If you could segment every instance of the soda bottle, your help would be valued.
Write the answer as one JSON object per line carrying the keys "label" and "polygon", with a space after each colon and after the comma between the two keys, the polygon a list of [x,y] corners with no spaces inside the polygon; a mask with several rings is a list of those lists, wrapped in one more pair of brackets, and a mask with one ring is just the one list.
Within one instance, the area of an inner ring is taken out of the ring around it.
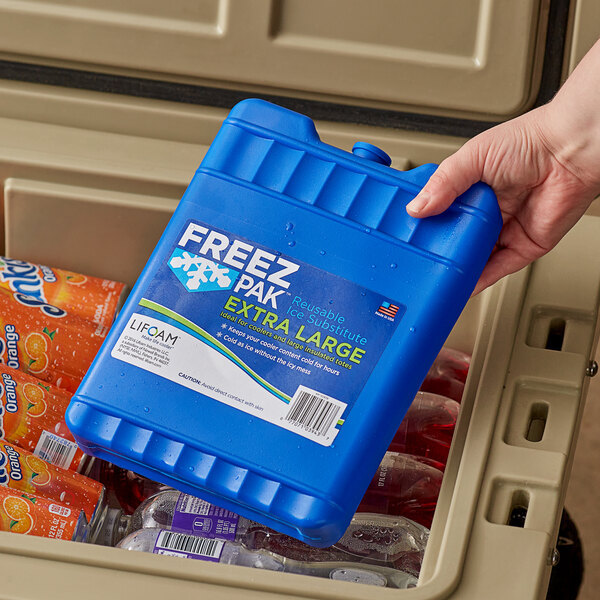
{"label": "soda bottle", "polygon": [[425,465],[430,466],[442,472],[443,473],[445,471],[446,465],[434,459],[426,457],[415,455],[410,455],[410,457],[416,461]]}
{"label": "soda bottle", "polygon": [[89,523],[83,510],[52,500],[40,495],[16,491],[6,487],[0,486],[0,530],[10,532],[56,539],[61,539],[84,542],[95,542],[99,537],[113,545],[123,537],[125,532],[115,527],[119,511],[107,508],[97,515],[92,523]]}
{"label": "soda bottle", "polygon": [[89,476],[95,479],[104,485],[108,492],[112,492],[125,514],[131,515],[143,501],[163,490],[172,489],[168,486],[139,475],[134,472],[105,461],[97,460],[94,468]]}
{"label": "soda bottle", "polygon": [[86,470],[92,458],[82,452],[78,447],[65,422],[65,413],[71,397],[70,393],[43,382],[32,376],[0,363],[0,437],[24,449],[57,466],[82,472]]}
{"label": "soda bottle", "polygon": [[[394,452],[387,452],[369,486],[357,510],[361,513],[374,513],[408,519],[430,529],[443,477],[442,471],[434,466],[438,464],[435,460]],[[249,543],[245,537],[251,527],[254,536],[262,536],[264,531],[273,532],[268,528],[197,498],[174,490],[166,490],[151,497],[139,506],[132,516],[128,531],[149,527],[158,527],[209,537],[219,537]],[[290,540],[289,544],[295,544],[295,539],[284,536]],[[278,543],[272,536],[268,543]],[[302,549],[308,547],[304,544],[298,543]]]}
{"label": "soda bottle", "polygon": [[432,459],[443,465],[447,462],[449,451],[460,406],[456,401],[439,395],[423,392],[418,392],[404,418],[389,447],[390,451],[420,456]]}
{"label": "soda bottle", "polygon": [[443,473],[439,470],[421,462],[409,455],[387,451],[356,512],[363,512],[402,516],[430,529],[443,477]]}
{"label": "soda bottle", "polygon": [[463,352],[449,348],[442,348],[425,378],[420,389],[423,391],[441,395],[452,399],[460,403],[462,397],[470,363],[471,357],[467,354]]}
{"label": "soda bottle", "polygon": [[0,257],[0,286],[13,292],[35,297],[44,303],[58,307],[98,324],[110,327],[117,311],[121,304],[126,290],[125,284],[114,281],[93,277],[10,258]]}
{"label": "soda bottle", "polygon": [[433,363],[432,367],[437,373],[447,375],[463,383],[466,383],[471,360],[471,356],[464,352],[448,347],[443,347]]}
{"label": "soda bottle", "polygon": [[334,580],[349,581],[383,587],[402,589],[416,586],[417,578],[410,574],[388,567],[372,564],[356,563],[352,561],[305,562],[287,558],[266,550],[249,549],[239,542],[217,539],[213,539],[157,528],[147,528],[133,532],[118,543],[117,547],[129,550],[146,552],[249,567],[329,578]]}

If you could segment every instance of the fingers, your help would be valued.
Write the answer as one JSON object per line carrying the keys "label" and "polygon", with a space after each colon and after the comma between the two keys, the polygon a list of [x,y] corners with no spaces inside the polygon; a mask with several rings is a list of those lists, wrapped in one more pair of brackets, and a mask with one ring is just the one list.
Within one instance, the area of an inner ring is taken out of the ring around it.
{"label": "fingers", "polygon": [[476,295],[499,280],[506,275],[516,272],[531,263],[531,259],[523,256],[511,248],[501,248],[492,254],[481,275],[476,285],[472,295]]}
{"label": "fingers", "polygon": [[448,208],[456,198],[481,179],[482,165],[479,159],[478,144],[471,140],[455,153],[443,161],[417,196],[407,205],[406,210],[410,216],[421,218],[439,214]]}

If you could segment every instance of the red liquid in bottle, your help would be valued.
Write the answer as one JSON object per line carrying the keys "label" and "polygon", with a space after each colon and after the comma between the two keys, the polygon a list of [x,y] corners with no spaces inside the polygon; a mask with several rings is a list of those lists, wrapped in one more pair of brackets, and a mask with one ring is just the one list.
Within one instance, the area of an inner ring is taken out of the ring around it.
{"label": "red liquid in bottle", "polygon": [[443,473],[445,470],[446,465],[436,460],[416,455],[410,455],[414,460],[425,465],[430,466],[436,469],[441,471]]}
{"label": "red liquid in bottle", "polygon": [[429,371],[422,384],[420,390],[445,396],[459,402],[461,401],[471,359],[469,355],[460,351],[448,348],[442,348]]}
{"label": "red liquid in bottle", "polygon": [[443,477],[441,471],[429,465],[424,464],[409,455],[391,452],[387,452],[356,512],[365,512],[403,516],[430,529]]}
{"label": "red liquid in bottle", "polygon": [[156,482],[130,471],[104,461],[98,461],[99,465],[92,476],[103,484],[108,490],[113,492],[120,506],[126,514],[132,514],[139,505],[145,500],[151,496],[161,491],[169,488],[169,486]]}
{"label": "red liquid in bottle", "polygon": [[441,464],[443,469],[446,464],[460,406],[457,402],[442,396],[423,392],[419,392],[414,399],[389,447],[389,451],[398,452],[425,457],[437,461],[436,467]]}

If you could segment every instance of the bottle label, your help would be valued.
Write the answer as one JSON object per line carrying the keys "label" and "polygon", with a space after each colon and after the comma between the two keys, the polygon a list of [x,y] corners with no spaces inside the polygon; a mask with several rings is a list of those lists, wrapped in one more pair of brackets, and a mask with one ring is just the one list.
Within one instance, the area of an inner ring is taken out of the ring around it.
{"label": "bottle label", "polygon": [[177,532],[163,530],[159,534],[152,552],[155,554],[159,554],[182,557],[214,562],[219,562],[225,541],[221,540],[204,538]]}
{"label": "bottle label", "polygon": [[181,230],[166,260],[159,268],[140,303],[139,311],[132,315],[111,352],[113,357],[170,380],[220,402],[291,431],[325,446],[330,447],[405,312],[404,306],[345,279],[246,239],[190,219]]}
{"label": "bottle label", "polygon": [[207,538],[216,538],[234,541],[239,518],[237,514],[216,506],[198,498],[183,493],[179,496],[174,513],[171,528],[174,531],[198,535]]}

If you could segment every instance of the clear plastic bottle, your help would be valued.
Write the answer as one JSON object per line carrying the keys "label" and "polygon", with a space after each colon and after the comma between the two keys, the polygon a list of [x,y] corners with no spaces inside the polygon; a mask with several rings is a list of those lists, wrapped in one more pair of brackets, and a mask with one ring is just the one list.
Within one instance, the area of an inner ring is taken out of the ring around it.
{"label": "clear plastic bottle", "polygon": [[457,402],[446,397],[435,394],[423,392],[418,392],[395,435],[388,449],[391,451],[420,456],[438,461],[442,466],[446,464],[460,407]]}
{"label": "clear plastic bottle", "polygon": [[331,547],[323,548],[315,548],[307,545],[296,539],[262,526],[250,527],[243,543],[247,548],[268,550],[291,559],[308,562],[341,561],[351,561],[355,563],[370,563],[399,569],[418,577],[429,533],[427,529],[420,525],[403,517],[393,517],[377,514],[357,513],[341,539]]}
{"label": "clear plastic bottle", "polygon": [[418,457],[392,452],[387,452],[378,469],[358,508],[358,512],[366,512],[402,516],[430,529],[443,477],[443,473],[439,470],[418,460]]}
{"label": "clear plastic bottle", "polygon": [[239,542],[205,538],[158,528],[149,528],[135,531],[120,542],[118,547],[128,550],[175,556],[276,571],[323,577],[336,580],[349,581],[382,587],[404,589],[416,586],[418,580],[414,575],[380,565],[338,561],[306,562],[291,559],[266,550],[249,549]]}
{"label": "clear plastic bottle", "polygon": [[346,560],[364,560],[377,561],[387,566],[396,566],[406,554],[423,552],[428,538],[428,529],[405,518],[376,514],[356,514],[344,535],[335,545],[328,548],[314,548],[256,522],[249,520],[197,498],[174,490],[161,492],[143,503],[129,519],[126,528],[127,533],[146,528],[158,528],[196,535],[207,538],[217,538],[240,543],[249,549],[260,550],[269,550],[288,558],[305,561]]}
{"label": "clear plastic bottle", "polygon": [[425,378],[420,389],[424,391],[433,393],[448,397],[460,403],[463,394],[471,359],[469,355],[463,352],[449,348],[442,348]]}
{"label": "clear plastic bottle", "polygon": [[[208,537],[214,537],[234,541],[240,541],[252,548],[268,547],[293,558],[297,557],[296,542],[303,550],[310,547],[287,536],[283,536],[260,524],[192,496],[173,490],[165,490],[144,501],[129,519],[123,514],[110,516],[117,531],[129,533],[141,528],[158,527]],[[358,508],[358,513],[372,513],[404,518],[430,528],[443,477],[434,460],[395,452],[387,452],[367,490]],[[114,536],[105,526],[106,538],[99,538],[100,543],[109,545]]]}

